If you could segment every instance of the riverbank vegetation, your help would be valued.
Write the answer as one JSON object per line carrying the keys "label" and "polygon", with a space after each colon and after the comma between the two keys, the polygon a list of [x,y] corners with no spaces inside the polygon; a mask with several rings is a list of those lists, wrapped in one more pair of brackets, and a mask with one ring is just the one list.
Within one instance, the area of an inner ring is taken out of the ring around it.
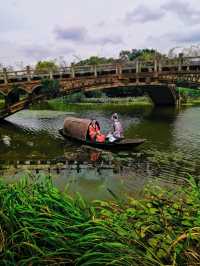
{"label": "riverbank vegetation", "polygon": [[[136,108],[141,106],[146,107],[151,107],[152,103],[142,98],[143,99],[127,100],[123,99],[121,102],[119,97],[119,99],[114,98],[107,101],[105,100],[103,101],[95,99],[93,102],[89,100],[84,101],[79,103],[69,103],[64,100],[60,98],[58,99],[49,100],[47,108],[50,108],[51,110],[64,111],[70,111],[91,110],[101,110],[120,111],[122,107],[124,111],[126,110],[130,110],[130,108]],[[34,108],[38,107],[36,105]]]}
{"label": "riverbank vegetation", "polygon": [[127,105],[128,106],[132,107],[136,106],[152,106],[153,104],[149,97],[145,96],[135,97],[109,97],[105,95],[107,94],[100,92],[95,92],[93,96],[87,97],[83,92],[80,92],[55,99],[53,99],[48,101],[48,105],[51,109],[56,110],[76,110],[77,108],[94,109],[109,109],[114,107],[115,105],[116,107],[123,106],[125,109]]}
{"label": "riverbank vegetation", "polygon": [[3,109],[5,105],[5,100],[1,98],[0,99],[0,109]]}
{"label": "riverbank vegetation", "polygon": [[147,105],[152,105],[152,100],[151,102],[150,98],[143,96],[139,97],[128,97],[124,98],[118,97],[112,97],[92,98],[86,98],[81,101],[84,103],[100,103],[107,104],[105,103],[118,104],[124,104]]}
{"label": "riverbank vegetation", "polygon": [[177,89],[177,94],[179,94],[181,98],[181,104],[184,105],[199,105],[200,103],[200,91],[199,89],[195,89],[179,87]]}
{"label": "riverbank vegetation", "polygon": [[78,195],[73,200],[65,193],[60,193],[52,184],[51,179],[42,177],[35,178],[31,181],[31,177],[14,184],[6,184],[1,180],[0,185],[0,257],[1,265],[130,265],[196,265],[200,263],[200,215],[199,211],[200,189],[197,183],[192,178],[185,180],[186,184],[184,188],[175,191],[167,189],[164,190],[154,186],[146,189],[144,199],[136,200],[132,198],[122,201],[111,191],[113,198],[112,202],[97,201],[92,203],[87,203]]}
{"label": "riverbank vegetation", "polygon": [[87,97],[83,94],[85,93],[78,93],[74,94],[58,99],[58,101],[66,103],[107,103],[120,104],[118,103],[131,104],[137,104],[139,103],[144,104],[148,104],[152,105],[152,102],[149,97],[145,96],[135,97],[108,97],[105,95],[98,97]]}

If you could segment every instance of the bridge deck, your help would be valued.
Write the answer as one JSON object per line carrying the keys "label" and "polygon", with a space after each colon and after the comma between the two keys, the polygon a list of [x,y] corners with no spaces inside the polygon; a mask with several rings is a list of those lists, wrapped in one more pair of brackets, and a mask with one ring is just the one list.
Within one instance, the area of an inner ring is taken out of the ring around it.
{"label": "bridge deck", "polygon": [[[28,93],[27,99],[18,102],[0,111],[0,118],[4,118],[23,109],[33,102],[41,98],[41,95],[34,95],[35,89],[42,86],[43,79],[56,80],[59,82],[60,94],[72,93],[76,91],[109,88],[114,88],[128,86],[159,86],[162,88],[161,84],[169,88],[168,91],[170,94],[164,96],[170,98],[172,95],[173,105],[176,100],[175,90],[170,87],[173,83],[175,85],[199,89],[200,85],[200,57],[191,58],[181,58],[183,57],[170,60],[160,60],[156,59],[149,62],[139,61],[92,66],[77,66],[61,68],[54,72],[39,73],[39,72],[27,66],[25,70],[15,71],[7,71],[5,68],[0,74],[0,93],[7,97],[14,91],[16,86],[21,88]],[[158,93],[162,99],[161,93],[157,90],[157,95]],[[152,97],[155,96],[153,91],[151,91]]]}

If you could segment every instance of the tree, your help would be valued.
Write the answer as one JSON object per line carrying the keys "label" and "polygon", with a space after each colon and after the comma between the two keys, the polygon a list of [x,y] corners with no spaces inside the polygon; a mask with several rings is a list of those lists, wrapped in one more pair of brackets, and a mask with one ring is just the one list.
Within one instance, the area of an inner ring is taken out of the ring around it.
{"label": "tree", "polygon": [[158,58],[165,56],[153,49],[150,49],[146,48],[147,49],[133,49],[129,51],[130,50],[122,50],[119,55],[120,60],[125,61],[133,61],[137,59],[143,60],[146,61],[150,61],[154,59],[155,57]]}
{"label": "tree", "polygon": [[77,66],[92,65],[107,64],[116,62],[115,61],[115,59],[113,58],[108,58],[95,56],[91,56],[90,58],[82,60],[75,64],[73,65]]}
{"label": "tree", "polygon": [[62,69],[64,69],[68,67],[68,64],[63,56],[59,56],[58,61],[59,67]]}
{"label": "tree", "polygon": [[122,50],[119,55],[119,58],[124,61],[133,61],[135,59],[139,56],[139,50],[135,49],[130,50],[132,51],[126,50]]}
{"label": "tree", "polygon": [[43,73],[56,72],[58,69],[58,65],[54,62],[56,61],[51,60],[53,61],[40,61],[36,64],[35,71],[38,73]]}
{"label": "tree", "polygon": [[54,97],[58,96],[59,94],[59,81],[57,80],[43,79],[42,82],[42,88],[41,92],[49,96]]}

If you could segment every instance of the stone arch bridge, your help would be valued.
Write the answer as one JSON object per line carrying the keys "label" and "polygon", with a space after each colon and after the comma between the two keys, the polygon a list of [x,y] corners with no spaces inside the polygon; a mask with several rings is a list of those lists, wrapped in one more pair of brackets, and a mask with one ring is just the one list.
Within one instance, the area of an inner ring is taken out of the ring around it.
{"label": "stone arch bridge", "polygon": [[[131,90],[139,87],[150,96],[155,105],[176,105],[179,100],[179,96],[176,91],[176,87],[179,86],[196,89],[200,89],[200,57],[180,57],[173,59],[160,60],[156,59],[150,62],[138,61],[105,65],[89,66],[78,66],[61,68],[54,72],[41,73],[27,66],[25,70],[15,71],[8,71],[4,68],[0,75],[0,100],[4,99],[5,103],[0,112],[0,118],[2,119],[25,108],[30,104],[46,96],[41,89],[43,80],[56,80],[59,84],[59,95],[69,94],[79,91],[99,90],[100,89],[111,88],[117,91],[118,88],[125,87]],[[20,91],[23,96],[21,100],[20,96]]]}

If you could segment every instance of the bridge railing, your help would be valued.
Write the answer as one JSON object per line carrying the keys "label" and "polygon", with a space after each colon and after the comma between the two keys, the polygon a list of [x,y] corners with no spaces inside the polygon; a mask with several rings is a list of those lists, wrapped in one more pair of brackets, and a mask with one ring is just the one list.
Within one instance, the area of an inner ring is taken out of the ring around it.
{"label": "bridge railing", "polygon": [[94,76],[110,74],[114,74],[133,73],[152,72],[158,73],[162,72],[175,71],[200,71],[200,56],[198,57],[179,57],[171,59],[167,58],[158,59],[149,61],[140,60],[136,60],[131,62],[126,62],[110,64],[94,65],[79,66],[63,67],[53,72],[49,71],[36,71],[35,69],[28,66],[24,70],[9,71],[4,68],[0,73],[0,84],[4,84],[16,82],[21,81],[29,81],[37,79],[48,78],[54,78],[57,74],[58,78],[63,76],[73,78],[84,75]]}

